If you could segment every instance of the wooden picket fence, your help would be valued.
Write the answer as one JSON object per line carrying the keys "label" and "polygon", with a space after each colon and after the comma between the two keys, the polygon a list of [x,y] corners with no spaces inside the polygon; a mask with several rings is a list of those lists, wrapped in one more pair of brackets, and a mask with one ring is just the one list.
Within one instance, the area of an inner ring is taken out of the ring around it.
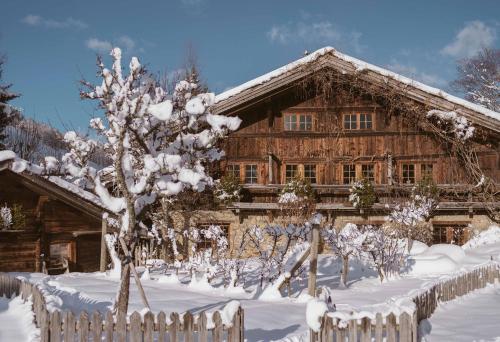
{"label": "wooden picket fence", "polygon": [[203,312],[195,316],[187,311],[181,319],[178,313],[172,313],[167,321],[167,315],[162,311],[155,316],[152,312],[145,313],[143,317],[137,312],[132,313],[128,319],[122,315],[114,317],[109,310],[103,315],[99,312],[88,313],[83,310],[77,318],[71,311],[58,311],[48,312],[43,294],[36,285],[15,278],[7,274],[0,274],[0,296],[5,296],[9,298],[20,295],[23,300],[31,299],[36,325],[40,328],[41,342],[93,341],[144,342],[163,341],[178,342],[182,341],[215,342],[244,342],[244,310],[240,307],[234,316],[230,326],[224,325],[219,312],[214,312],[212,316],[212,323],[209,328],[207,313]]}
{"label": "wooden picket fence", "polygon": [[392,313],[384,317],[381,313],[377,313],[374,320],[367,317],[345,321],[332,317],[327,313],[321,318],[321,327],[319,332],[310,331],[310,342],[324,342],[341,341],[355,342],[359,341],[364,342],[372,341],[379,342],[385,341],[390,342],[418,342],[418,324],[423,320],[431,317],[440,302],[446,302],[473,291],[484,287],[495,282],[495,279],[500,279],[500,267],[496,264],[489,264],[443,282],[439,282],[412,299],[416,307],[416,311],[411,315],[405,312],[398,317]]}

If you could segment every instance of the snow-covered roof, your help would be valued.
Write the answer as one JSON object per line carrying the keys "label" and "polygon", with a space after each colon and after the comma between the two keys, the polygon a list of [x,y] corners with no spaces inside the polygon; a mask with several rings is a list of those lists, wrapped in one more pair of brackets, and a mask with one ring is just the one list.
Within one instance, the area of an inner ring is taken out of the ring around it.
{"label": "snow-covered roof", "polygon": [[479,105],[447,93],[440,89],[429,86],[417,81],[388,70],[363,61],[340,52],[331,47],[324,47],[306,56],[277,69],[263,75],[217,95],[215,99],[215,104],[221,104],[227,100],[257,86],[265,84],[273,79],[284,75],[316,60],[325,55],[329,55],[346,62],[352,64],[356,71],[370,70],[380,75],[394,80],[403,84],[411,86],[424,92],[441,98],[456,105],[458,105],[496,120],[500,122],[500,113],[488,109]]}
{"label": "snow-covered roof", "polygon": [[99,197],[85,190],[65,179],[58,176],[53,176],[43,175],[43,169],[39,166],[31,163],[23,159],[16,157],[15,153],[11,151],[0,151],[0,164],[7,162],[6,168],[17,174],[33,176],[39,179],[47,181],[59,188],[66,191],[87,202],[103,210],[102,212],[108,211],[102,202]]}

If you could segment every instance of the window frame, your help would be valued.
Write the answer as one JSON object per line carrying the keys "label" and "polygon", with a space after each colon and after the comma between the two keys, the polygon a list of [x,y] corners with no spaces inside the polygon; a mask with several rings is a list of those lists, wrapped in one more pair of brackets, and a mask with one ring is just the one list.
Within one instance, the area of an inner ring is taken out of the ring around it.
{"label": "window frame", "polygon": [[[240,164],[232,163],[230,163],[226,165],[226,169],[225,174],[228,175],[233,175],[240,183],[241,181],[241,171],[242,169]],[[235,172],[235,168],[237,168],[237,173]]]}
{"label": "window frame", "polygon": [[[356,180],[356,164],[343,164],[342,167],[342,183],[345,185],[353,184]],[[347,171],[349,175],[348,177],[349,181],[346,181],[346,173]],[[347,170],[346,171],[346,167],[348,167],[351,169]],[[351,178],[351,174],[353,175]]]}
{"label": "window frame", "polygon": [[[401,163],[401,180],[403,184],[415,184],[416,182],[416,164],[414,163]],[[413,177],[411,177],[409,175],[405,177],[405,173],[413,173]],[[412,178],[413,181],[411,182],[407,182],[406,179],[410,179]],[[407,170],[405,170],[405,167],[407,167]],[[414,170],[409,170],[412,168]]]}
{"label": "window frame", "polygon": [[[364,163],[366,164],[361,164],[360,169],[361,180],[362,179],[366,179],[372,183],[374,183],[376,182],[375,171],[375,164],[368,164]],[[364,168],[367,168],[368,166],[371,170],[371,177],[366,177]]]}
{"label": "window frame", "polygon": [[[304,180],[306,180],[311,184],[318,184],[317,179],[317,164],[313,164],[309,163],[307,164],[303,164]],[[313,176],[309,175],[307,175],[308,171],[309,173],[313,172],[314,175]],[[305,169],[309,167],[312,167],[312,169],[308,170]]]}
{"label": "window frame", "polygon": [[[245,184],[258,184],[259,180],[258,173],[258,165],[256,164],[245,164],[244,183]],[[247,176],[248,167],[250,167],[250,176]],[[248,182],[249,179],[255,179],[255,182]],[[256,167],[254,169],[254,176],[252,173],[252,167]]]}
{"label": "window frame", "polygon": [[[296,177],[300,175],[299,170],[299,164],[291,163],[286,163],[285,166],[284,173],[285,171],[284,178],[285,184],[292,180]],[[294,172],[293,176],[288,177],[288,168],[290,167],[294,167]]]}
{"label": "window frame", "polygon": [[[435,164],[431,163],[424,162],[420,164],[420,179],[423,180],[427,179],[433,181],[434,181],[434,165]],[[425,169],[430,166],[430,172],[429,174],[429,170],[425,170]]]}
{"label": "window frame", "polygon": [[[375,128],[375,121],[376,113],[372,111],[360,111],[358,112],[347,112],[342,114],[342,124],[343,130],[348,131],[373,131]],[[355,124],[353,128],[353,118],[355,119]],[[370,127],[366,127],[369,122]],[[362,120],[362,115],[364,120]],[[349,118],[349,121],[346,119]],[[349,123],[349,125],[346,124]]]}
{"label": "window frame", "polygon": [[[283,130],[286,132],[310,132],[314,130],[314,114],[310,113],[285,113],[283,120]],[[303,128],[301,127],[303,123]]]}
{"label": "window frame", "polygon": [[[359,130],[373,130],[373,113],[363,112],[365,113],[359,113]],[[367,127],[367,125],[369,122],[370,127]],[[364,118],[364,120],[361,119]],[[369,118],[369,120],[366,119]],[[366,127],[361,127],[364,126]]]}

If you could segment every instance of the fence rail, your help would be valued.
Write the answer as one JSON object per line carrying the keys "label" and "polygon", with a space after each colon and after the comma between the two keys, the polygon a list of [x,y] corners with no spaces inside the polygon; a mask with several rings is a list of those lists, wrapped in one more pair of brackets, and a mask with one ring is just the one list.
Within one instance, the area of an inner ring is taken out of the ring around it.
{"label": "fence rail", "polygon": [[172,313],[169,317],[162,311],[155,316],[152,312],[148,312],[142,316],[137,312],[133,312],[128,319],[122,315],[113,316],[110,311],[103,314],[97,311],[90,313],[82,311],[78,317],[70,311],[48,311],[43,294],[37,286],[31,283],[17,279],[7,274],[0,274],[0,296],[5,296],[9,298],[20,295],[23,300],[31,299],[35,318],[35,324],[40,328],[41,342],[94,341],[143,342],[164,341],[177,342],[181,341],[218,342],[244,342],[244,310],[240,307],[236,312],[231,323],[227,325],[223,324],[220,313],[216,311],[213,315],[202,312],[196,315],[186,312],[182,317],[177,313]]}
{"label": "fence rail", "polygon": [[380,313],[376,313],[375,320],[367,317],[345,321],[333,317],[327,313],[321,318],[321,327],[319,333],[310,329],[310,342],[337,342],[341,341],[355,342],[359,341],[364,342],[372,341],[379,342],[383,341],[392,342],[418,342],[418,325],[422,320],[430,317],[434,312],[439,302],[447,302],[477,289],[484,288],[488,284],[494,283],[496,279],[500,279],[500,267],[496,264],[490,264],[436,284],[411,299],[415,303],[416,309],[412,315],[405,312],[397,316],[392,313],[384,316]]}

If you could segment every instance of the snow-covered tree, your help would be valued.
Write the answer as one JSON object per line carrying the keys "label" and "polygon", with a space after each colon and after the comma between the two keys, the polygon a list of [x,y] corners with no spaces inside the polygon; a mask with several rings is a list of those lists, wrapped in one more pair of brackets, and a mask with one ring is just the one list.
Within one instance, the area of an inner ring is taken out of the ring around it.
{"label": "snow-covered tree", "polygon": [[479,104],[494,111],[500,111],[500,49],[483,48],[476,56],[459,61],[457,66],[458,76],[456,80],[452,82],[452,86],[457,90],[464,93],[466,99]]}
{"label": "snow-covered tree", "polygon": [[349,266],[349,258],[354,257],[359,257],[363,250],[363,245],[366,235],[359,230],[356,224],[349,223],[339,230],[335,229],[335,227],[331,227],[323,231],[323,237],[326,243],[328,244],[332,251],[337,257],[342,259],[342,271],[340,283],[341,286],[345,287],[347,283]]}
{"label": "snow-covered tree", "polygon": [[[120,217],[120,238],[128,249],[132,249],[140,228],[139,224],[147,207],[162,199],[173,199],[184,190],[202,191],[213,182],[205,169],[206,163],[219,159],[224,153],[216,145],[217,141],[229,131],[237,129],[241,121],[239,118],[211,114],[209,108],[214,102],[214,94],[208,93],[197,94],[197,85],[186,81],[180,81],[172,94],[168,94],[144,68],[136,57],[131,58],[128,75],[123,74],[121,63],[121,50],[115,47],[111,52],[113,63],[111,69],[106,68],[99,57],[98,62],[99,75],[103,82],[98,86],[82,80],[85,90],[81,91],[81,98],[97,101],[104,114],[104,119],[94,118],[89,123],[105,141],[106,150],[112,161],[110,176],[116,188],[116,192],[110,193],[95,169],[88,165],[88,158],[95,144],[92,140],[84,139],[71,131],[66,134],[65,139],[71,146],[71,151],[63,157],[61,165],[56,165],[50,160],[44,164],[47,169],[63,171],[80,180],[80,184],[97,194],[104,205]],[[128,305],[130,270],[128,258],[122,272],[120,289],[115,308],[120,312],[126,313]]]}
{"label": "snow-covered tree", "polygon": [[363,246],[364,253],[367,257],[368,261],[375,267],[379,275],[381,282],[387,280],[391,275],[398,274],[405,256],[406,256],[406,245],[400,237],[400,231],[391,227],[375,227],[370,225],[363,227],[365,238]]}
{"label": "snow-covered tree", "polygon": [[[393,209],[388,218],[390,222],[394,224],[397,229],[399,229],[402,236],[407,239],[407,246],[409,252],[411,250],[414,239],[419,239],[428,232],[427,228],[423,223],[429,218],[437,204],[437,201],[429,192],[425,193],[421,192],[421,187],[414,187],[411,194],[410,198],[402,203],[396,204]],[[426,192],[431,190],[426,190],[423,188]]]}
{"label": "snow-covered tree", "polygon": [[19,115],[19,110],[11,105],[10,106],[9,102],[19,97],[20,95],[10,91],[12,84],[3,84],[2,82],[3,66],[5,62],[5,58],[0,55],[0,149],[5,149],[4,140],[6,138],[5,131],[6,127],[11,124],[15,117]]}

